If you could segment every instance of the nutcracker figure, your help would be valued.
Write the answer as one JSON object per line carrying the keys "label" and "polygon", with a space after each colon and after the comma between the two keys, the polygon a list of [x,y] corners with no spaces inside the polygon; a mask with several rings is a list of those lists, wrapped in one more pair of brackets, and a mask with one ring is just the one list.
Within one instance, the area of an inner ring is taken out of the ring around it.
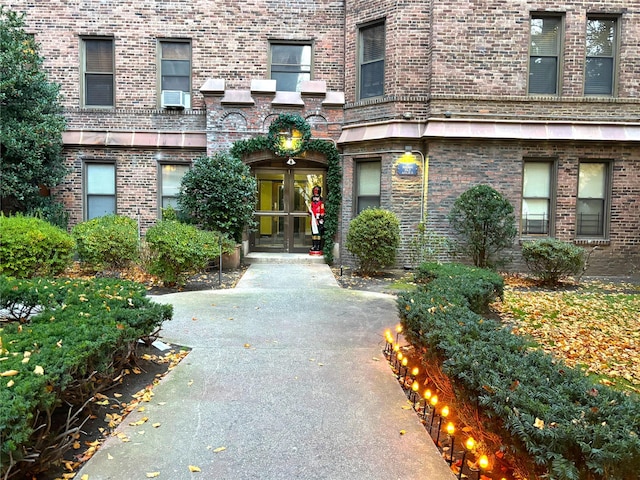
{"label": "nutcracker figure", "polygon": [[315,185],[312,190],[311,205],[309,206],[309,210],[311,217],[312,241],[312,246],[309,252],[310,255],[322,255],[322,242],[324,231],[324,218],[325,214],[324,201],[321,195],[321,187]]}

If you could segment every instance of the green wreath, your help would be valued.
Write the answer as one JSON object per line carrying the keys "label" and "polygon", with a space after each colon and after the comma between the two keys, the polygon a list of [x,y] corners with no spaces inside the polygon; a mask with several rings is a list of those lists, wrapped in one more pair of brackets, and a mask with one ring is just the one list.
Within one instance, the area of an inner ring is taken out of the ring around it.
{"label": "green wreath", "polygon": [[[292,157],[304,152],[311,137],[311,130],[309,124],[300,115],[294,114],[281,114],[270,124],[268,135],[268,142],[275,154],[282,157]],[[285,141],[283,135],[284,131],[288,134]]]}

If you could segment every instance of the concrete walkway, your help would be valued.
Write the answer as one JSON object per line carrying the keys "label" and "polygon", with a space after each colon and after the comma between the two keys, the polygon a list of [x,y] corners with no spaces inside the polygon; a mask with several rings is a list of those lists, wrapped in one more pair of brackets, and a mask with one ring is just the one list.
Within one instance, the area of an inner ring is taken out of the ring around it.
{"label": "concrete walkway", "polygon": [[[75,478],[88,475],[89,480],[108,479],[126,480],[145,479],[149,473],[159,472],[158,479],[265,479],[389,480],[404,479],[450,480],[454,478],[413,411],[404,409],[406,398],[382,354],[382,333],[398,323],[394,296],[340,289],[328,265],[276,264],[252,264],[235,289],[183,293],[154,297],[155,301],[174,304],[174,319],[164,325],[162,334],[165,341],[193,348],[190,354],[153,389],[154,395],[143,412],[132,412],[116,431],[130,441],[112,435]],[[129,425],[148,416],[143,426]],[[201,472],[190,472],[189,466],[197,466]]]}

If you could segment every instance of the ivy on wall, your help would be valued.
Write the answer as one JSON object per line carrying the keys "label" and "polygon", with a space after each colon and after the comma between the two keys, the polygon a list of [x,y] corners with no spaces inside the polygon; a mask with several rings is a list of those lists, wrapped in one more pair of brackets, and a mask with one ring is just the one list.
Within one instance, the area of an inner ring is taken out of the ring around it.
{"label": "ivy on wall", "polygon": [[[230,149],[230,153],[234,156],[241,158],[252,153],[265,150],[273,151],[277,156],[299,155],[307,151],[315,151],[325,156],[327,160],[327,192],[325,196],[325,215],[324,256],[327,263],[332,264],[333,257],[334,238],[337,232],[340,207],[342,199],[341,193],[342,175],[339,153],[333,142],[321,139],[312,139],[309,124],[298,114],[282,114],[270,125],[268,136],[257,136],[249,139],[236,141]],[[299,131],[302,139],[294,151],[284,150],[281,146],[277,137],[282,130],[295,130]]]}

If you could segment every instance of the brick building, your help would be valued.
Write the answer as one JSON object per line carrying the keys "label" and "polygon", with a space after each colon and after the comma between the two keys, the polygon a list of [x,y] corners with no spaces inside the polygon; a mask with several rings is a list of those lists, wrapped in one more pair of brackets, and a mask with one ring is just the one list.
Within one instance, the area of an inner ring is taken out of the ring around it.
{"label": "brick building", "polygon": [[[395,212],[401,220],[402,240],[399,265],[410,263],[410,243],[422,220],[433,233],[449,235],[446,216],[456,197],[479,182],[493,186],[513,202],[518,220],[519,240],[550,236],[598,248],[592,256],[590,273],[631,273],[640,270],[640,3],[636,0],[537,2],[387,0],[226,2],[213,0],[67,1],[34,2],[9,0],[8,7],[25,13],[27,28],[41,45],[51,80],[61,85],[68,127],[64,137],[66,159],[71,173],[55,192],[69,208],[72,224],[111,211],[139,219],[143,231],[160,217],[162,205],[172,204],[181,175],[197,157],[230,148],[234,141],[265,134],[279,113],[296,113],[307,119],[314,137],[336,143],[343,164],[342,203],[336,247],[340,264],[354,263],[343,245],[349,222],[361,209],[375,204]],[[258,179],[258,229],[245,237],[244,251],[305,251],[311,245],[303,195],[314,183],[326,184],[326,160],[319,154],[294,159],[296,165],[286,165],[287,159],[264,152],[244,157]],[[515,245],[514,267],[520,267]]]}

